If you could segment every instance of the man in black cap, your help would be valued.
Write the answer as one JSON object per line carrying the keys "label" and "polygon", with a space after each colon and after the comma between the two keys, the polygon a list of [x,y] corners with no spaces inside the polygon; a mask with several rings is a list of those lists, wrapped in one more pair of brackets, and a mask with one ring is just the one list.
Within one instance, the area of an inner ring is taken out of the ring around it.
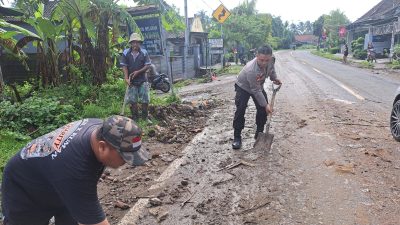
{"label": "man in black cap", "polygon": [[141,148],[141,129],[130,118],[119,116],[111,116],[105,120],[97,119],[85,119],[70,123],[52,132],[38,138],[29,143],[8,162],[4,170],[2,185],[2,211],[5,225],[47,225],[53,216],[57,225],[91,224],[102,225],[109,225],[97,195],[97,183],[105,167],[117,168],[126,163],[137,166],[142,164],[150,158],[147,151]]}

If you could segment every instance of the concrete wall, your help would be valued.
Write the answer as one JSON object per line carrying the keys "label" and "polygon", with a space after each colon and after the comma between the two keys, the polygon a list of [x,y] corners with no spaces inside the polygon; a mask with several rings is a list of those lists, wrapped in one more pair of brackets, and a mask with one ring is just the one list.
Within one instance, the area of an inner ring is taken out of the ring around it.
{"label": "concrete wall", "polygon": [[[174,80],[179,79],[183,79],[183,56],[173,56],[172,59],[172,75]],[[158,72],[168,74],[168,70],[167,66],[166,57],[164,56],[150,56],[152,62],[157,68]],[[187,68],[186,70],[187,74],[187,78],[194,78],[195,76],[194,61],[194,56],[192,55],[188,55],[187,60]]]}

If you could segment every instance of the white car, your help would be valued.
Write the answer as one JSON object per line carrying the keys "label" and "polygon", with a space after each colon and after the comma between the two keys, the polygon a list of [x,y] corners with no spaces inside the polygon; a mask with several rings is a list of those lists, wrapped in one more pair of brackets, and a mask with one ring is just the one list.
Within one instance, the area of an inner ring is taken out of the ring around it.
{"label": "white car", "polygon": [[398,89],[397,87],[396,93],[393,104],[390,120],[390,128],[392,135],[393,136],[395,140],[400,141],[400,86]]}

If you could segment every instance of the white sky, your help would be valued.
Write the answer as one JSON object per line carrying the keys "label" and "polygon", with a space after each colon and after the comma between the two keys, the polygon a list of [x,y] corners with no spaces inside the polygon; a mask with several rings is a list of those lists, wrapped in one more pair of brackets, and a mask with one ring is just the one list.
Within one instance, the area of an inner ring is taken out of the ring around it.
{"label": "white sky", "polygon": [[[381,1],[382,0],[300,0],[257,0],[257,7],[258,12],[269,13],[275,16],[280,16],[283,21],[287,21],[295,23],[308,21],[313,22],[319,18],[322,14],[329,14],[330,11],[339,9],[353,22]],[[197,12],[204,9],[210,17],[212,13],[222,2],[229,11],[240,4],[239,3],[245,0],[187,0],[188,4],[188,16],[191,17]],[[180,10],[180,14],[184,16],[184,0],[165,0],[168,4],[177,6]],[[120,0],[119,2],[129,6],[134,6],[133,0]],[[6,3],[13,0],[4,0],[6,6],[10,4]]]}

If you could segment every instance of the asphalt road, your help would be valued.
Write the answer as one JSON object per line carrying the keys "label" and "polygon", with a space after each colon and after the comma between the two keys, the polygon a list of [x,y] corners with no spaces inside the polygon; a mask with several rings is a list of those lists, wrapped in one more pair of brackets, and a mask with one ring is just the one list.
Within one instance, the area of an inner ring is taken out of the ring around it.
{"label": "asphalt road", "polygon": [[363,69],[352,66],[346,65],[340,62],[323,58],[313,55],[306,51],[287,51],[277,55],[282,62],[280,69],[286,72],[284,68],[288,68],[288,72],[294,72],[297,76],[301,76],[313,85],[317,86],[327,98],[338,99],[351,102],[358,102],[363,101],[368,102],[379,103],[377,106],[385,110],[390,109],[393,102],[395,90],[400,86],[400,79],[396,79],[392,77],[382,75],[379,71],[375,71],[370,69]]}
{"label": "asphalt road", "polygon": [[[243,148],[237,151],[231,149],[232,135],[232,119],[234,111],[234,75],[223,76],[211,83],[193,85],[183,88],[180,94],[191,100],[217,97],[221,103],[210,116],[203,131],[194,138],[160,176],[152,182],[148,189],[157,199],[140,199],[121,219],[119,225],[138,224],[282,224],[376,225],[396,225],[400,219],[400,146],[390,135],[388,123],[394,92],[400,83],[392,74],[357,68],[337,62],[314,56],[304,51],[283,51],[276,53],[277,61],[276,68],[283,85],[277,95],[271,130],[276,135],[270,152],[257,151],[252,148],[253,144],[255,109],[254,104],[250,102],[243,134]],[[269,82],[265,86],[271,94]]]}

